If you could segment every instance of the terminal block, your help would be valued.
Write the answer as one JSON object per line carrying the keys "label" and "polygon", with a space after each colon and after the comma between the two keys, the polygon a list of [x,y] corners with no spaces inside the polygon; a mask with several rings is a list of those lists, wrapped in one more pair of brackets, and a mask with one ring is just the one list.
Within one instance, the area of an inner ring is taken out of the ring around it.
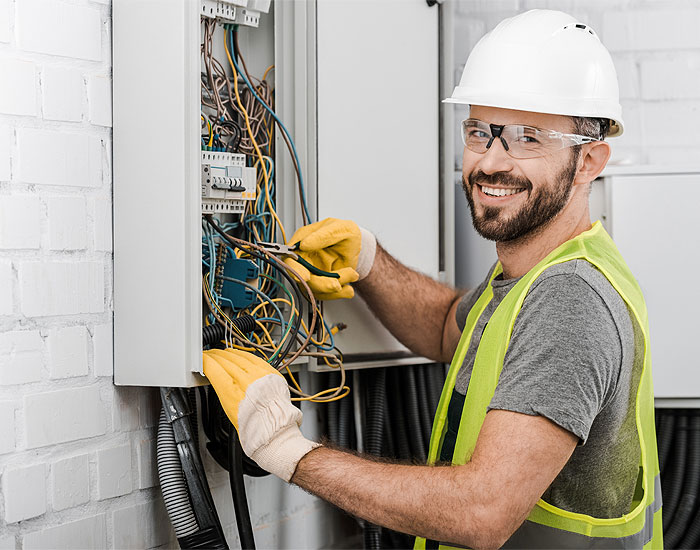
{"label": "terminal block", "polygon": [[201,151],[201,175],[202,213],[243,213],[247,201],[255,200],[256,196],[257,181],[255,168],[246,167],[245,163],[246,155],[223,152]]}
{"label": "terminal block", "polygon": [[[251,288],[258,288],[258,282],[259,270],[257,264],[251,260],[229,257],[224,265],[221,284],[222,289],[221,293],[223,297],[231,302],[233,309],[237,311],[248,307],[255,303],[257,299],[256,292]],[[247,286],[236,281],[241,281],[247,283]]]}
{"label": "terminal block", "polygon": [[228,1],[222,0],[202,0],[202,8],[201,15],[205,17],[218,19],[227,22],[234,22],[236,18],[238,8],[247,6],[248,2],[247,0],[232,0]]}

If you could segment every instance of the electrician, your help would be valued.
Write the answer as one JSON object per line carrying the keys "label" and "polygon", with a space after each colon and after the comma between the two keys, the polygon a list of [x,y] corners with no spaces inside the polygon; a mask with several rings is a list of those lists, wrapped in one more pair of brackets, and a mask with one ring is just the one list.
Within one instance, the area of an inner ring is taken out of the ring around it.
{"label": "electrician", "polygon": [[381,462],[309,441],[300,433],[301,413],[290,403],[285,379],[261,359],[241,351],[205,351],[204,369],[238,431],[244,451],[265,469],[369,522],[417,536],[416,547],[527,548],[662,548],[661,509],[646,312],[642,293],[617,249],[599,222],[591,224],[588,201],[591,182],[601,173],[611,154],[605,137],[623,133],[616,74],[609,54],[590,27],[559,11],[533,10],[503,21],[475,46],[449,102],[469,105],[469,116],[463,123],[463,185],[477,232],[496,243],[498,261],[480,286],[464,295],[402,265],[353,222],[330,219],[301,228],[292,240],[300,243],[301,255],[321,269],[341,270],[341,280],[313,276],[296,264],[313,289],[325,299],[353,296],[353,285],[392,333],[417,355],[452,363],[438,408],[426,466]]}

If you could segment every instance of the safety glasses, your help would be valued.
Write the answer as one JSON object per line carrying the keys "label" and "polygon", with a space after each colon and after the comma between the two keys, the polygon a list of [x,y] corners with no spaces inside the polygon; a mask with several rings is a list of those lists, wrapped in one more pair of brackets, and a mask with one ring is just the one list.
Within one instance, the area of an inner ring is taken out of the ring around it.
{"label": "safety glasses", "polygon": [[477,119],[470,118],[462,121],[461,130],[463,143],[471,151],[481,154],[485,153],[491,146],[496,138],[500,139],[503,147],[511,157],[518,159],[534,158],[544,156],[567,147],[598,141],[598,139],[575,134],[567,134],[552,130],[516,124],[508,125],[500,125],[490,124]]}

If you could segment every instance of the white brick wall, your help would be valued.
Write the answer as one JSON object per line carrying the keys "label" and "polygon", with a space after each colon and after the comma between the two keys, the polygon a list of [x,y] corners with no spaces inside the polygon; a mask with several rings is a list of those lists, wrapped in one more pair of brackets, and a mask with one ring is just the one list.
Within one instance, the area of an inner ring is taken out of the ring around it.
{"label": "white brick wall", "polygon": [[[700,35],[697,31],[700,20],[700,3],[683,0],[656,2],[645,0],[504,0],[492,1],[456,0],[455,43],[455,70],[457,80],[470,50],[483,33],[489,31],[502,19],[528,9],[543,8],[567,11],[593,27],[611,52],[618,74],[625,127],[625,135],[610,140],[613,150],[612,162],[643,164],[697,164],[699,140],[696,130],[700,117]],[[455,129],[456,156],[455,167],[461,168],[461,141]]]}
{"label": "white brick wall", "polygon": [[155,415],[159,396],[151,389],[113,387],[112,378],[112,314],[111,167],[108,161],[111,149],[111,2],[107,0],[0,0],[0,550],[20,548],[145,548],[166,544],[171,536],[154,473]]}

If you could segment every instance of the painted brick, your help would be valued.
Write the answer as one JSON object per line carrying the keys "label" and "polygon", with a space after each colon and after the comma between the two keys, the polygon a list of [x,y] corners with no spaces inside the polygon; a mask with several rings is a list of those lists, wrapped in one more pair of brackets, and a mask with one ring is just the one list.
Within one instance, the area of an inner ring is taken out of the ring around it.
{"label": "painted brick", "polygon": [[127,432],[138,429],[140,416],[139,413],[139,396],[140,388],[130,387],[115,387],[113,395],[113,424],[115,431]]}
{"label": "painted brick", "polygon": [[0,73],[2,77],[0,81],[0,113],[19,115],[37,115],[36,76],[36,68],[33,63],[9,59],[0,59]]}
{"label": "painted brick", "polygon": [[77,506],[89,501],[89,462],[87,453],[56,462],[51,466],[53,485],[53,489],[52,502],[54,510],[60,510]]}
{"label": "painted brick", "polygon": [[152,548],[163,545],[169,541],[171,536],[171,527],[163,502],[159,500],[148,502],[129,507],[116,510],[112,514],[114,529],[114,547],[122,549],[135,549]]}
{"label": "painted brick", "polygon": [[0,199],[0,249],[39,249],[41,239],[40,226],[41,207],[39,198],[34,196],[2,195]]}
{"label": "painted brick", "polygon": [[[10,0],[0,0],[0,42],[8,43],[11,39],[10,12]],[[2,546],[0,543],[0,549]]]}
{"label": "painted brick", "polygon": [[5,506],[5,519],[8,524],[39,516],[46,512],[46,471],[44,463],[33,466],[6,471],[3,475],[3,490]]}
{"label": "painted brick", "polygon": [[63,2],[43,0],[22,0],[16,3],[17,41],[19,48],[30,51],[45,53],[52,55],[91,60],[101,60],[101,41],[102,23],[99,11],[88,7],[68,4]]}
{"label": "painted brick", "polygon": [[161,406],[161,402],[159,390],[158,388],[141,388],[139,398],[139,406],[140,424],[142,428],[146,428],[156,426],[159,421]]}
{"label": "painted brick", "polygon": [[94,244],[95,250],[102,251],[112,251],[112,205],[110,199],[95,199],[94,204]]}
{"label": "painted brick", "polygon": [[86,375],[88,374],[87,345],[87,329],[81,326],[53,330],[49,332],[48,345],[50,360],[50,372],[51,378],[65,378]]}
{"label": "painted brick", "polygon": [[113,376],[113,326],[110,322],[109,324],[97,325],[93,332],[94,360],[94,376]]}
{"label": "painted brick", "polygon": [[137,445],[137,453],[139,472],[139,489],[145,489],[158,485],[158,478],[156,458],[156,438],[141,438]]}
{"label": "painted brick", "polygon": [[[676,146],[687,147],[700,145],[700,134],[696,130],[700,125],[700,102],[682,101],[670,101],[666,102],[649,102],[644,105],[643,132],[648,142],[653,143],[655,147],[667,147]],[[671,127],[674,131],[668,131]]]}
{"label": "painted brick", "polygon": [[89,111],[89,118],[92,123],[98,125],[112,127],[112,87],[110,78],[103,76],[94,76],[89,78],[87,84]]}
{"label": "painted brick", "polygon": [[84,80],[81,72],[77,70],[54,67],[45,67],[42,74],[42,82],[43,118],[52,120],[73,121],[81,121],[83,116]]}
{"label": "painted brick", "polygon": [[11,177],[11,160],[12,128],[5,126],[0,126],[0,181],[9,181]]}
{"label": "painted brick", "polygon": [[519,9],[520,0],[463,0],[456,3],[457,7],[457,12],[460,14],[469,15],[480,14],[488,12],[501,11],[510,11],[517,12]]}
{"label": "painted brick", "polygon": [[99,187],[102,182],[102,146],[99,138],[82,134],[66,133],[25,128],[18,130],[19,165],[18,177],[22,182],[52,185],[61,185],[85,187]]}
{"label": "painted brick", "polygon": [[40,380],[43,363],[43,352],[44,344],[38,331],[11,331],[0,335],[0,385],[23,384]]}
{"label": "painted brick", "polygon": [[13,290],[14,284],[13,279],[12,264],[9,262],[0,261],[0,316],[5,315],[11,315],[13,311]]}
{"label": "painted brick", "polygon": [[9,402],[0,402],[0,455],[10,452],[15,451],[15,442],[16,438],[15,433],[15,408],[13,403]]}
{"label": "painted brick", "polygon": [[81,197],[53,197],[48,200],[49,238],[49,245],[51,249],[68,250],[85,249],[87,244],[87,212],[85,199]]}
{"label": "painted brick", "polygon": [[0,550],[16,550],[16,544],[15,537],[11,535],[6,536],[0,536]]}
{"label": "painted brick", "polygon": [[700,9],[686,8],[676,8],[674,9],[657,9],[614,11],[610,10],[604,14],[603,37],[603,42],[610,51],[632,51],[667,50],[700,48],[700,35],[697,31],[697,25],[700,20]]}
{"label": "painted brick", "polygon": [[613,56],[619,85],[619,93],[621,99],[632,99],[639,98],[640,94],[640,78],[636,60],[632,57],[626,55],[622,56]]}
{"label": "painted brick", "polygon": [[27,448],[33,448],[91,437],[104,434],[106,430],[105,416],[98,386],[91,386],[36,394],[25,396],[23,405],[25,424],[25,435]]}
{"label": "painted brick", "polygon": [[127,494],[132,491],[131,444],[121,446],[102,450],[97,452],[97,479],[98,499],[102,500]]}
{"label": "painted brick", "polygon": [[90,262],[36,262],[29,261],[19,263],[18,268],[22,312],[28,316],[68,315],[82,313],[101,313],[104,309],[104,269],[102,263]]}
{"label": "painted brick", "polygon": [[690,54],[675,53],[673,59],[649,59],[641,62],[641,80],[642,98],[650,100],[664,100],[700,98],[700,53]]}
{"label": "painted brick", "polygon": [[51,550],[59,548],[94,549],[107,547],[106,524],[106,518],[104,514],[94,516],[27,534],[23,538],[23,550]]}
{"label": "painted brick", "polygon": [[[486,32],[485,24],[482,20],[474,18],[470,18],[463,20],[459,20],[455,22],[454,35],[454,43],[455,61],[461,63],[465,63],[470,52],[476,44]],[[456,80],[457,83],[461,78],[461,70]]]}

